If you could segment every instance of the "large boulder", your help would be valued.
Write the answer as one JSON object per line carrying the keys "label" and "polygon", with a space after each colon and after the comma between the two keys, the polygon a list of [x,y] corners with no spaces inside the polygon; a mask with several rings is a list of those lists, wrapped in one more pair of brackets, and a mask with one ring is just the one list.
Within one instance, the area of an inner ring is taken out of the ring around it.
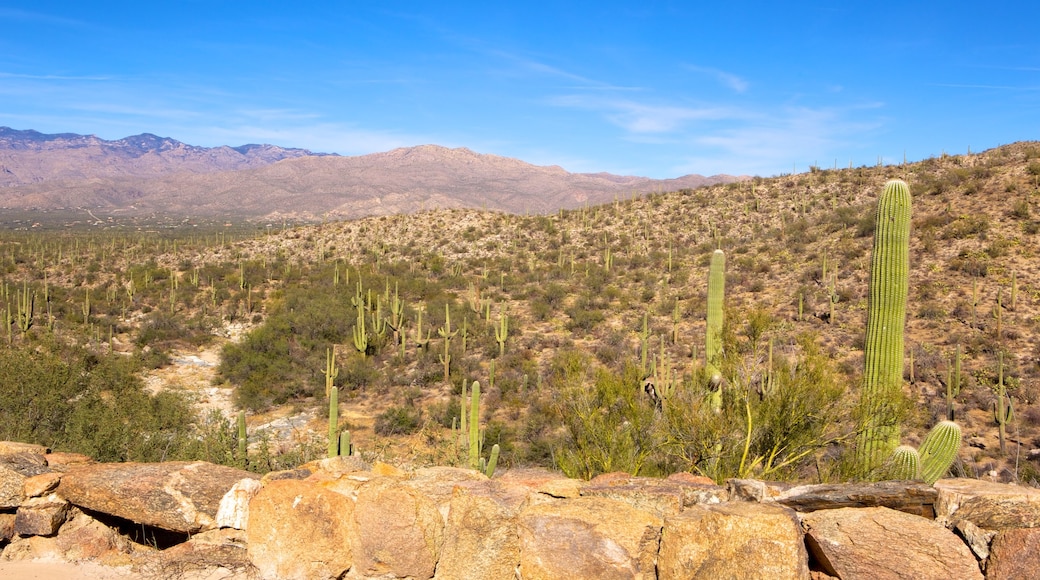
{"label": "large boulder", "polygon": [[249,524],[246,531],[249,558],[263,578],[285,580],[318,580],[342,577],[353,565],[351,522],[355,504],[347,497],[312,483],[289,479],[268,482],[249,502]]}
{"label": "large boulder", "polygon": [[436,503],[414,487],[403,484],[402,477],[377,477],[358,486],[356,493],[356,503],[353,511],[355,572],[362,577],[415,578],[432,578],[437,565],[443,538],[444,519]]}
{"label": "large boulder", "polygon": [[1040,527],[1040,489],[964,478],[938,480],[935,485],[938,495],[936,503],[936,514],[940,521],[953,525],[960,520],[967,520],[979,527],[988,530]]}
{"label": "large boulder", "polygon": [[448,518],[435,578],[447,580],[465,578],[469,580],[495,580],[512,577],[520,560],[520,542],[517,533],[518,514],[528,495],[528,490],[518,486],[504,485],[499,482],[487,480],[456,484],[449,506]]}
{"label": "large boulder", "polygon": [[666,479],[636,477],[626,474],[607,474],[594,478],[581,488],[581,496],[586,497],[603,497],[617,500],[664,517],[678,514],[686,507],[699,504],[716,504],[726,500],[728,493],[726,489],[711,483],[707,483],[691,475],[687,478],[673,477]]}
{"label": "large boulder", "polygon": [[716,578],[767,579],[809,579],[808,560],[801,527],[793,510],[776,505],[736,502],[723,504],[695,505],[679,514],[665,518],[658,566],[660,579],[712,579]]}
{"label": "large boulder", "polygon": [[65,473],[56,492],[74,504],[89,510],[122,518],[136,523],[184,533],[193,533],[217,527],[215,518],[222,498],[239,480],[256,478],[253,474],[237,469],[204,462],[166,462],[150,463],[93,464],[74,467]]}
{"label": "large boulder", "polygon": [[1029,529],[1010,529],[998,532],[990,547],[989,561],[986,570],[986,580],[1015,580],[1035,577],[1040,571],[1040,527]]}
{"label": "large boulder", "polygon": [[520,513],[520,573],[523,580],[553,580],[563,578],[571,580],[612,580],[616,579],[649,580],[656,578],[657,554],[661,536],[662,519],[652,513],[613,499],[594,497],[581,497],[527,505]]}
{"label": "large boulder", "polygon": [[807,533],[806,544],[815,559],[828,574],[844,579],[893,580],[911,578],[919,580],[983,579],[976,560],[963,541],[951,531],[935,521],[883,507],[870,508],[846,508],[818,511],[802,515],[802,521]]}

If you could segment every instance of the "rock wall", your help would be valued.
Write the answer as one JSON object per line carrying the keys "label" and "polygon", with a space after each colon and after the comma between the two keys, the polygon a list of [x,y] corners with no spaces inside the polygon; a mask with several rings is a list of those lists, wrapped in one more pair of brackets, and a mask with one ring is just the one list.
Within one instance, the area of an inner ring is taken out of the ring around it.
{"label": "rock wall", "polygon": [[585,483],[539,469],[509,470],[491,480],[472,470],[441,467],[404,471],[385,464],[368,465],[356,457],[333,458],[264,476],[202,462],[99,464],[79,455],[50,454],[38,446],[0,442],[0,560],[55,558],[131,567],[142,575],[185,577],[186,571],[221,572],[226,577],[278,579],[518,579],[859,578],[1026,578],[1040,571],[1040,490],[968,479],[940,480],[934,487],[918,482],[797,486],[750,480],[730,480],[725,487],[687,473],[656,480],[609,473]]}

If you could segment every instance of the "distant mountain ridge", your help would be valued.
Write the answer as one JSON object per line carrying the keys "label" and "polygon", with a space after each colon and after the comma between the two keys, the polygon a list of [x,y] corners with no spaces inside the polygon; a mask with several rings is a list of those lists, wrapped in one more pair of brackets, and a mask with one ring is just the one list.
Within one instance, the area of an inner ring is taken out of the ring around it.
{"label": "distant mountain ridge", "polygon": [[267,145],[200,147],[146,133],[114,141],[68,133],[49,135],[0,127],[0,206],[30,209],[90,208],[123,213],[155,213],[260,218],[277,216],[311,220],[330,216],[346,218],[414,212],[424,208],[457,207],[485,208],[517,213],[545,213],[657,191],[671,191],[733,181],[739,177],[690,175],[666,180],[598,173],[592,174],[570,173],[558,166],[536,166],[517,159],[434,145],[423,145],[360,156],[344,157]]}

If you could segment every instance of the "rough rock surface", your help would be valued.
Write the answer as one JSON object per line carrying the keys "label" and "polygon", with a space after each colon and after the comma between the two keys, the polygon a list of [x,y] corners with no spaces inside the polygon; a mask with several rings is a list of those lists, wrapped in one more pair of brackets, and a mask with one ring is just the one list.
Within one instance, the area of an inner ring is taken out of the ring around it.
{"label": "rough rock surface", "polygon": [[986,571],[987,580],[1018,580],[1028,578],[1034,578],[1040,575],[1040,527],[1030,529],[1009,529],[998,533],[991,544],[990,556]]}
{"label": "rough rock surface", "polygon": [[318,486],[294,480],[277,480],[269,483],[252,498],[249,505],[249,526],[246,533],[249,557],[263,579],[314,580],[339,578],[353,566],[351,524],[355,504],[345,496]]}
{"label": "rough rock surface", "polygon": [[449,508],[449,515],[435,578],[446,580],[465,578],[469,580],[495,580],[512,577],[520,559],[520,542],[517,530],[519,512],[525,501],[529,491],[518,486],[511,486],[491,481],[462,483],[455,487]]}
{"label": "rough rock surface", "polygon": [[660,579],[712,579],[716,578],[765,579],[808,579],[809,571],[802,530],[793,510],[774,505],[738,502],[723,504],[694,506],[680,514],[665,519],[658,566]]}
{"label": "rough rock surface", "polygon": [[44,497],[35,497],[27,499],[17,510],[14,531],[17,534],[25,536],[31,535],[48,536],[54,535],[65,521],[70,507],[69,503],[55,494]]}
{"label": "rough rock surface", "polygon": [[650,580],[655,578],[658,551],[661,535],[662,519],[651,513],[612,499],[590,497],[535,504],[525,508],[520,515],[520,572],[524,580],[589,579],[611,580],[616,579]]}
{"label": "rough rock surface", "polygon": [[436,567],[443,538],[444,519],[434,501],[412,487],[404,485],[398,477],[378,477],[359,486],[353,513],[356,572],[363,577],[420,578],[432,578]]}
{"label": "rough rock surface", "polygon": [[167,462],[159,463],[92,464],[72,468],[63,477],[56,492],[76,505],[94,511],[113,515],[141,524],[178,532],[192,533],[216,527],[215,517],[221,500],[228,490],[243,478],[253,478],[253,474],[237,469],[201,462]]}
{"label": "rough rock surface", "polygon": [[937,518],[944,523],[955,523],[959,520],[967,520],[981,528],[989,530],[1040,527],[1040,489],[963,478],[938,480],[935,485],[938,495],[936,506]]}
{"label": "rough rock surface", "polygon": [[880,580],[913,578],[918,580],[981,579],[982,575],[974,557],[966,545],[952,532],[934,521],[883,507],[871,508],[846,508],[818,511],[803,515],[802,519],[807,535],[806,545],[818,564],[829,574],[844,579],[858,578]]}

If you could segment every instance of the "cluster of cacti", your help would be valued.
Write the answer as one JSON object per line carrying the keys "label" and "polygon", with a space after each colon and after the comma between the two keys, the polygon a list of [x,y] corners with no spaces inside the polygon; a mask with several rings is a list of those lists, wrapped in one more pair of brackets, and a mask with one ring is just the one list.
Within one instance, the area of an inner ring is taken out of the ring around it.
{"label": "cluster of cacti", "polygon": [[326,396],[330,396],[331,390],[334,386],[335,380],[338,376],[339,372],[338,366],[336,364],[334,348],[327,348],[326,365],[325,369],[321,372],[325,375],[325,390]]}
{"label": "cluster of cacti", "polygon": [[899,433],[897,403],[901,395],[903,375],[904,333],[908,289],[911,200],[908,186],[902,180],[891,180],[886,184],[877,204],[874,240],[871,262],[866,337],[864,349],[865,363],[857,430],[856,465],[861,475],[868,476],[875,473],[899,443]]}
{"label": "cluster of cacti", "polygon": [[925,437],[918,449],[905,445],[898,446],[893,452],[890,461],[890,478],[902,480],[921,480],[931,485],[947,473],[955,460],[961,445],[961,429],[955,422],[947,420],[935,425]]}

